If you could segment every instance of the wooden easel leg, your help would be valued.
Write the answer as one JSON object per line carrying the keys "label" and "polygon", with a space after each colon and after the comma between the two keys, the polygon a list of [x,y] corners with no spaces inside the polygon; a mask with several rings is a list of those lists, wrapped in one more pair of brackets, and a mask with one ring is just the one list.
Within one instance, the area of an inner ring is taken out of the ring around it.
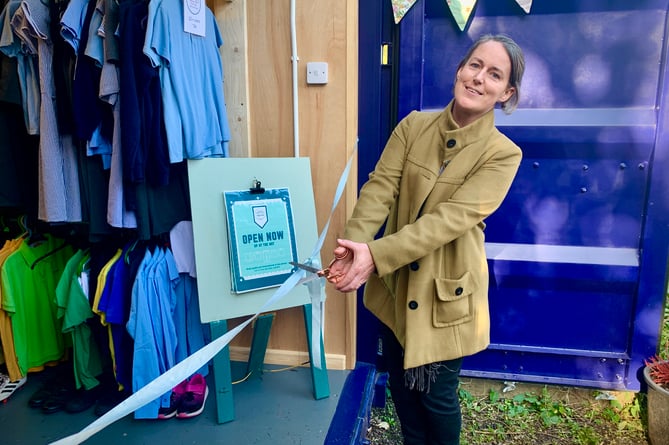
{"label": "wooden easel leg", "polygon": [[271,328],[275,315],[271,313],[259,315],[254,322],[254,327],[252,340],[247,367],[247,374],[255,375],[259,377],[263,371],[264,359],[270,334]]}
{"label": "wooden easel leg", "polygon": [[[217,419],[219,424],[225,423],[234,420],[234,402],[232,390],[232,384],[229,346],[225,346],[213,359],[213,364],[214,384],[215,390],[214,394],[217,407]],[[227,333],[227,321],[224,320],[210,323],[210,330],[212,339],[215,339]]]}
{"label": "wooden easel leg", "polygon": [[307,336],[307,340],[310,360],[311,360],[311,373],[313,386],[314,398],[318,400],[329,397],[330,393],[328,376],[325,357],[324,346],[322,336],[320,339],[320,345],[321,367],[320,369],[313,366],[314,361],[313,358],[312,344],[310,340],[312,328],[312,304],[307,304],[303,306],[303,311]]}

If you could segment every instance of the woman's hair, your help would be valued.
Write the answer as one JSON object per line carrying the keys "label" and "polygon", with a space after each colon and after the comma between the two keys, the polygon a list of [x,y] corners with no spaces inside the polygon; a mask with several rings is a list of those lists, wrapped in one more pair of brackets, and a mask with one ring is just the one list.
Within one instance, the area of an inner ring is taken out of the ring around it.
{"label": "woman's hair", "polygon": [[509,86],[515,88],[515,93],[506,101],[501,104],[502,110],[507,114],[511,114],[517,107],[520,96],[521,83],[525,67],[525,62],[523,52],[516,42],[506,35],[500,34],[495,35],[487,34],[478,38],[470,48],[458,65],[456,72],[462,68],[470,58],[475,49],[485,42],[492,41],[501,43],[504,47],[510,59],[511,65],[511,72],[509,78]]}

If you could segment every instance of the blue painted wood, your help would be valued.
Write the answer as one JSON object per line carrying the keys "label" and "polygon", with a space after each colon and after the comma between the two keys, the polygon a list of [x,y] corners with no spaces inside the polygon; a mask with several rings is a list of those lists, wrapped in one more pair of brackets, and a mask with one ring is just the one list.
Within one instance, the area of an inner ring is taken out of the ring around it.
{"label": "blue painted wood", "polygon": [[[214,358],[212,362],[214,379],[214,393],[217,409],[217,423],[225,423],[234,420],[235,416],[229,346],[225,346]],[[254,322],[254,329],[249,356],[246,369],[248,375],[260,376],[263,371],[264,359],[273,321],[275,317],[275,313],[266,313],[258,316]],[[330,393],[329,378],[326,366],[324,348],[321,337],[321,358],[322,368],[311,367],[311,375],[314,398],[318,400],[329,397]],[[215,339],[227,333],[227,320],[222,320],[210,323],[211,338]],[[311,331],[311,305],[303,305],[307,338]],[[309,356],[313,364],[313,358],[310,341],[309,344]]]}
{"label": "blue painted wood", "polygon": [[247,366],[247,373],[252,376],[259,377],[262,375],[265,355],[273,321],[275,317],[275,313],[268,313],[266,314],[260,314],[253,323],[253,333]]}
{"label": "blue painted wood", "polygon": [[[330,396],[330,389],[326,364],[323,340],[321,335],[320,342],[320,355],[321,369],[314,366],[312,342],[308,340],[309,355],[311,364],[311,374],[313,386],[313,394],[315,399],[319,400]],[[303,310],[307,339],[309,339],[311,335],[312,323],[312,317],[311,313],[312,307],[311,303],[303,306]]]}
{"label": "blue painted wood", "polygon": [[359,362],[356,367],[347,377],[341,392],[339,401],[323,445],[367,444],[366,435],[369,424],[369,416],[372,404],[376,379],[376,369],[372,364]]}
{"label": "blue painted wood", "polygon": [[[359,53],[358,62],[359,84],[364,86],[364,93],[359,95],[358,101],[359,117],[361,121],[358,130],[358,183],[362,184],[368,179],[368,175],[373,169],[381,153],[387,138],[395,124],[396,84],[395,69],[397,62],[398,41],[390,1],[359,1]],[[379,321],[362,304],[362,289],[359,289],[357,301],[357,324],[364,327],[364,331],[370,335],[356,335],[357,360],[368,363],[376,363],[378,337],[375,333],[378,329]],[[390,44],[389,65],[383,66],[379,64],[380,48],[383,43]]]}
{"label": "blue painted wood", "polygon": [[[497,113],[497,126],[523,149],[524,157],[514,184],[500,209],[486,221],[486,242],[491,243],[600,248],[636,251],[635,264],[614,264],[560,259],[540,260],[489,258],[492,343],[489,350],[464,360],[463,375],[634,390],[640,389],[639,370],[644,358],[654,353],[657,344],[666,289],[669,254],[669,200],[665,199],[669,184],[669,110],[667,82],[667,0],[643,0],[632,3],[625,0],[571,0],[556,2],[534,2],[529,16],[513,1],[479,0],[468,28],[461,33],[443,0],[418,0],[397,27],[397,113],[390,106],[380,115],[360,115],[360,128],[370,128],[369,123],[394,117],[396,122],[413,110],[442,109],[451,98],[456,66],[472,42],[481,34],[502,32],[511,35],[524,50],[527,64],[519,110],[510,116]],[[378,147],[360,151],[360,179],[365,177],[378,157]],[[358,323],[358,336],[376,339],[376,327]],[[364,353],[367,358],[376,352],[370,343]],[[361,7],[361,15],[373,7]],[[360,91],[368,90],[361,80]]]}
{"label": "blue painted wood", "polygon": [[[234,402],[232,390],[232,385],[229,346],[225,346],[213,359],[212,363],[213,367],[214,383],[214,393],[217,410],[217,420],[219,424],[232,421],[235,417]],[[210,330],[212,339],[215,339],[227,333],[227,321],[224,320],[210,323]]]}

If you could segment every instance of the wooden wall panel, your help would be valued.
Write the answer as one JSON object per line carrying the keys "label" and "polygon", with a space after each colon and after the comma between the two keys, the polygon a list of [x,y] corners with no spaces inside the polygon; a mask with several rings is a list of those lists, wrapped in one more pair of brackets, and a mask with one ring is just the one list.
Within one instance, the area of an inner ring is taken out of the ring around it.
{"label": "wooden wall panel", "polygon": [[224,91],[231,134],[231,140],[229,146],[230,157],[250,157],[249,133],[249,109],[247,67],[248,54],[247,49],[246,0],[229,1],[225,0],[217,0],[213,5],[209,5],[216,17],[224,44],[220,50],[221,57],[223,61],[224,81]]}
{"label": "wooden wall panel", "polygon": [[[339,178],[354,148],[357,134],[357,2],[350,0],[324,0],[302,1],[296,2],[297,53],[298,59],[299,155],[310,157],[319,231],[323,228],[328,218]],[[222,49],[226,82],[225,91],[227,103],[233,101],[234,119],[240,117],[240,129],[248,118],[248,147],[235,144],[235,154],[257,157],[294,157],[293,101],[290,18],[290,0],[215,0],[213,6],[220,28],[232,27],[224,34],[226,43],[235,47]],[[341,295],[328,285],[325,324],[325,348],[330,368],[353,367],[355,363],[355,295]],[[278,311],[271,335],[267,363],[296,364],[303,362],[307,344],[301,307]],[[354,168],[351,173],[347,192],[334,213],[322,253],[323,262],[329,262],[336,237],[341,231],[357,194],[356,173]],[[311,61],[328,62],[330,79],[326,85],[306,85],[306,64]],[[250,328],[233,340],[233,357],[243,356],[250,341]],[[240,37],[238,17],[242,6],[245,14],[246,42]],[[247,91],[248,107],[240,107],[241,100],[232,98],[245,96],[241,91]],[[233,76],[244,76],[240,72],[246,72],[244,84]],[[229,325],[233,326],[240,321],[231,320]],[[237,91],[228,92],[233,85]]]}

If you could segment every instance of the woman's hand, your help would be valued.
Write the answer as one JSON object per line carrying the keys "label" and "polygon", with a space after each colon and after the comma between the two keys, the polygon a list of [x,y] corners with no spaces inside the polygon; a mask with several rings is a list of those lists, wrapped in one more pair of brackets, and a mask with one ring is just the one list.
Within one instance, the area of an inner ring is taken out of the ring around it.
{"label": "woman's hand", "polygon": [[348,240],[338,239],[337,241],[338,245],[334,250],[335,259],[329,268],[329,276],[328,280],[335,285],[336,289],[342,292],[348,292],[355,291],[366,282],[375,269],[373,258],[366,243],[359,243]]}

